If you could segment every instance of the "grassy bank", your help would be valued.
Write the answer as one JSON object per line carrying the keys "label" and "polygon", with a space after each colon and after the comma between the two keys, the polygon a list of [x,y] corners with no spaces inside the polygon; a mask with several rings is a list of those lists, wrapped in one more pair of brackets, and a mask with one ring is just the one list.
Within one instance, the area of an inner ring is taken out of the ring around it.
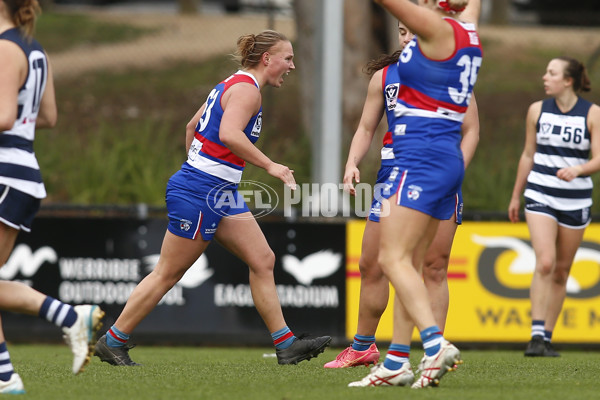
{"label": "grassy bank", "polygon": [[[160,69],[94,72],[75,77],[63,78],[56,82],[58,107],[60,116],[58,126],[50,131],[40,131],[36,144],[36,150],[48,188],[50,202],[85,204],[121,204],[146,203],[159,206],[164,204],[164,189],[169,176],[176,171],[184,160],[184,131],[186,123],[201,105],[214,84],[237,69],[227,54],[202,63],[172,62]],[[504,211],[507,207],[524,139],[524,120],[529,103],[544,97],[540,80],[551,57],[564,54],[587,60],[593,48],[581,50],[521,41],[515,47],[484,37],[485,58],[476,89],[481,125],[481,139],[476,155],[466,174],[463,190],[466,211]],[[301,123],[300,83],[298,74],[291,74],[281,89],[264,88],[263,92],[264,126],[258,146],[275,160],[293,168],[298,182],[310,182],[310,143]],[[120,24],[115,27],[86,16],[48,14],[43,16],[37,34],[50,49],[73,48],[95,42],[130,40],[150,32]],[[248,166],[243,179],[261,181],[280,188],[280,183],[259,169]],[[378,164],[361,165],[363,182],[374,181]],[[376,138],[369,159],[376,159],[380,138]],[[600,190],[596,190],[594,212],[600,212]],[[600,103],[599,91],[585,97]],[[345,147],[342,152],[343,163],[348,152]],[[596,76],[592,74],[593,83],[600,84]],[[348,136],[354,132],[343,132]]]}

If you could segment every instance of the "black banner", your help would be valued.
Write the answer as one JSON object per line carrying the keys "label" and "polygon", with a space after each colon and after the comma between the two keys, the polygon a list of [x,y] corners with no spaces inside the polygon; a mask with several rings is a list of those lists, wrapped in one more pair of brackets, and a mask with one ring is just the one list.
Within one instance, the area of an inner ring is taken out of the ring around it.
{"label": "black banner", "polygon": [[[0,269],[0,279],[21,281],[44,293],[70,304],[98,304],[106,311],[103,332],[112,325],[138,282],[152,270],[158,258],[166,226],[165,219],[105,218],[40,218],[35,221],[31,234],[21,233],[7,264]],[[248,266],[214,242],[133,333],[133,341],[169,344],[271,344],[270,335],[253,304],[248,281]],[[330,224],[266,222],[260,225],[276,256],[275,280],[286,323],[295,334],[329,335],[345,341],[345,253],[346,240],[345,223]],[[3,312],[3,321],[7,339],[13,341],[53,341],[60,339],[60,330],[42,319]]]}

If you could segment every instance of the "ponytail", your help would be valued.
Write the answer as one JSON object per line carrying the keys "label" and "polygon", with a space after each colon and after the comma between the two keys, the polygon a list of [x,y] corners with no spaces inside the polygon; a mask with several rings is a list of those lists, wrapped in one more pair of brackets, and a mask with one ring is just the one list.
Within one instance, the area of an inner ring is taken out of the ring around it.
{"label": "ponytail", "polygon": [[256,35],[252,34],[244,35],[238,38],[237,45],[238,47],[236,55],[240,64],[244,68],[248,68],[253,67],[259,64],[262,56],[264,53],[269,51],[274,46],[281,41],[290,41],[282,34],[272,30],[266,30]]}
{"label": "ponytail", "polygon": [[23,34],[29,38],[32,38],[35,30],[35,25],[37,17],[41,13],[41,9],[38,0],[2,0],[6,5],[12,22],[20,29]]}
{"label": "ponytail", "polygon": [[586,68],[583,63],[573,58],[567,57],[557,57],[557,59],[566,62],[567,64],[564,70],[564,76],[573,79],[573,90],[576,92],[582,91],[585,92],[589,92],[591,89],[591,82],[588,76]]}
{"label": "ponytail", "polygon": [[390,55],[389,54],[383,55],[375,59],[368,62],[363,69],[363,72],[370,76],[371,76],[377,71],[391,64],[398,62],[402,50],[399,50]]}

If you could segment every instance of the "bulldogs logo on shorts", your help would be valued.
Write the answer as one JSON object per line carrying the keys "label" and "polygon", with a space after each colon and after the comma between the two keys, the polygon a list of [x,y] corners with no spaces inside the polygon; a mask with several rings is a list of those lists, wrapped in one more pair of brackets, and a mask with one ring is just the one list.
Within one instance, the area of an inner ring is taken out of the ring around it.
{"label": "bulldogs logo on shorts", "polygon": [[408,189],[409,189],[407,193],[407,197],[412,200],[418,200],[422,191],[422,188],[419,186],[414,185],[410,185]]}
{"label": "bulldogs logo on shorts", "polygon": [[185,219],[181,219],[180,222],[180,229],[187,232],[188,231],[190,230],[192,223],[191,221]]}

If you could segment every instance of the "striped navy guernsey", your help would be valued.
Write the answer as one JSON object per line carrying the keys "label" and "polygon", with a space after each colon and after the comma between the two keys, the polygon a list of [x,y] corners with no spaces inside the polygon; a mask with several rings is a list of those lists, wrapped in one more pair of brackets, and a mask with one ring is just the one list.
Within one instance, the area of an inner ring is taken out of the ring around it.
{"label": "striped navy guernsey", "polygon": [[45,89],[48,73],[48,61],[42,48],[37,41],[25,39],[17,28],[12,28],[0,34],[0,40],[8,40],[17,44],[24,52],[29,64],[28,73],[24,84],[19,90],[18,99],[17,118],[12,128],[0,133],[0,183],[28,194],[36,198],[44,198],[46,194],[39,167],[33,148],[36,121],[42,97]]}
{"label": "striped navy guernsey", "polygon": [[554,98],[543,100],[540,116],[537,123],[536,148],[533,167],[528,177],[524,196],[534,201],[547,205],[552,208],[564,211],[582,209],[591,206],[592,202],[591,198],[593,185],[592,180],[589,176],[580,176],[569,182],[559,179],[556,175],[557,171],[562,168],[584,164],[588,161],[590,150],[590,134],[587,127],[587,116],[592,103],[580,98],[572,109],[565,113],[560,111]]}

